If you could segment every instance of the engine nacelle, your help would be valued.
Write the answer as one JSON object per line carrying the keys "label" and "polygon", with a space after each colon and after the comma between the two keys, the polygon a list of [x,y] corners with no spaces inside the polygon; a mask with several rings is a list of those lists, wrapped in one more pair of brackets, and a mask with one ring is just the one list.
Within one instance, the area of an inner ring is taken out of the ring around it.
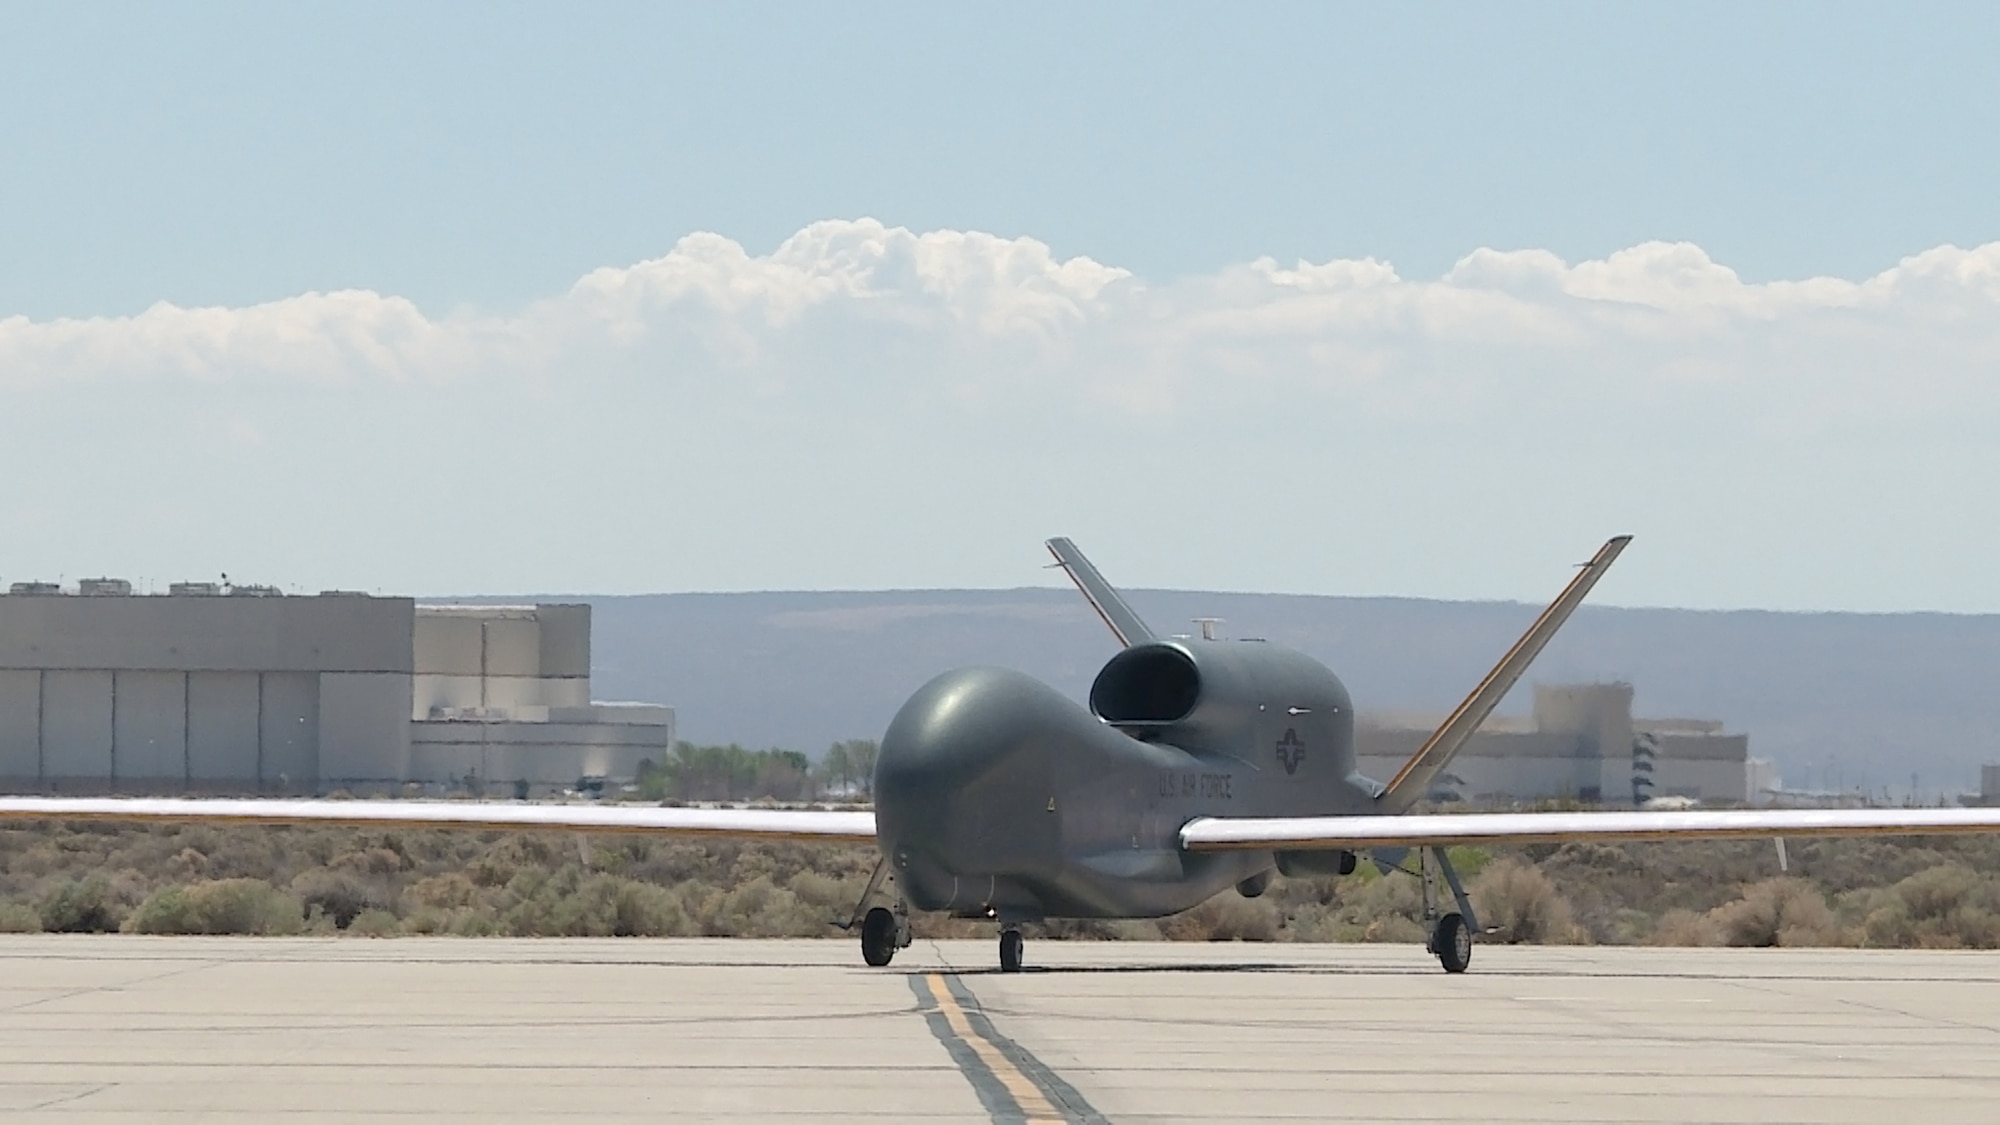
{"label": "engine nacelle", "polygon": [[1242,754],[1246,737],[1293,727],[1302,735],[1310,727],[1322,743],[1330,742],[1349,754],[1340,776],[1351,770],[1352,709],[1346,688],[1327,667],[1301,653],[1256,641],[1175,642],[1137,644],[1115,655],[1097,675],[1089,695],[1090,708],[1102,721],[1135,737],[1200,750]]}

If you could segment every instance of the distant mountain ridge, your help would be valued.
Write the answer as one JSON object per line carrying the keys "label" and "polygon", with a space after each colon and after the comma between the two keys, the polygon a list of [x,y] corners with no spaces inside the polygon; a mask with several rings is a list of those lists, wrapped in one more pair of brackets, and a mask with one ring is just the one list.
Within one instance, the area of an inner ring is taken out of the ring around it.
{"label": "distant mountain ridge", "polygon": [[[1750,735],[1751,753],[1774,760],[1792,787],[1883,789],[1934,794],[1976,787],[1978,765],[2000,760],[2000,615],[1819,613],[1586,607],[1535,664],[1529,682],[1630,681],[1642,716],[1714,718]],[[956,665],[995,664],[1022,669],[1080,700],[1116,643],[1088,606],[1071,589],[1028,589],[641,595],[570,598],[594,605],[596,695],[670,703],[677,708],[684,739],[820,751],[841,738],[878,737],[904,699],[927,679]],[[1446,712],[1529,622],[1540,607],[1514,603],[1136,590],[1127,599],[1157,629],[1191,633],[1193,617],[1222,617],[1224,637],[1260,637],[1302,650],[1328,663],[1348,683],[1360,712]],[[1502,707],[1503,714],[1527,711],[1525,684]]]}

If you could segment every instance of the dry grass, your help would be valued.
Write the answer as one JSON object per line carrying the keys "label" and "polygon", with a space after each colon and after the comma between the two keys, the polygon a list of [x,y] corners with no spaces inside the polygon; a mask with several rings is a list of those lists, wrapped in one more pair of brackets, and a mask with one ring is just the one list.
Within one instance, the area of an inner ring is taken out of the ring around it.
{"label": "dry grass", "polygon": [[[575,837],[444,831],[49,824],[0,830],[0,932],[344,933],[375,937],[417,935],[837,937],[876,859],[871,849],[755,844],[707,845],[633,837],[595,838],[582,848]],[[1780,877],[1768,842],[1657,845],[1573,845],[1453,853],[1485,923],[1500,927],[1499,941],[1687,945],[1848,945],[1878,947],[2000,948],[2000,840],[1805,841],[1793,848],[1794,873]],[[1422,942],[1424,931],[1418,880],[1366,864],[1350,878],[1278,879],[1256,900],[1228,892],[1183,914],[1152,921],[1053,921],[1039,928],[1048,938]],[[919,915],[914,922],[919,937],[991,937],[991,923]]]}

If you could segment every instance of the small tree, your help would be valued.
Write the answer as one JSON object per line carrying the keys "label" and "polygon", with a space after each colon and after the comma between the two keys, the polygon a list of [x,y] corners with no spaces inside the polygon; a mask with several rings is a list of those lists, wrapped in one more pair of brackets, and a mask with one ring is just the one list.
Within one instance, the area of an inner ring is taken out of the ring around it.
{"label": "small tree", "polygon": [[838,742],[833,744],[822,758],[819,768],[822,790],[843,794],[849,792],[853,782],[853,765],[845,742]]}
{"label": "small tree", "polygon": [[857,740],[839,742],[834,748],[842,751],[847,761],[850,781],[862,794],[871,794],[879,746],[874,740]]}

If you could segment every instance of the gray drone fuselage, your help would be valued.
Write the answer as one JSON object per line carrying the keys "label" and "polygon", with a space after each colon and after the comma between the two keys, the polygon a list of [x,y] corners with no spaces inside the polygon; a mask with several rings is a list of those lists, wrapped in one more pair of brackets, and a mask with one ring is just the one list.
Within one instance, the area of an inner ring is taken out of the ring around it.
{"label": "gray drone fuselage", "polygon": [[1052,918],[1144,918],[1179,913],[1236,884],[1252,893],[1285,858],[1269,852],[1189,853],[1180,847],[1180,828],[1196,816],[1299,816],[1366,812],[1382,787],[1355,772],[1351,699],[1335,673],[1306,655],[1261,641],[1147,640],[1114,655],[1093,682],[1088,710],[1026,674],[993,666],[949,671],[926,684],[897,712],[881,743],[874,783],[878,839],[905,896],[917,908],[1014,922]]}

